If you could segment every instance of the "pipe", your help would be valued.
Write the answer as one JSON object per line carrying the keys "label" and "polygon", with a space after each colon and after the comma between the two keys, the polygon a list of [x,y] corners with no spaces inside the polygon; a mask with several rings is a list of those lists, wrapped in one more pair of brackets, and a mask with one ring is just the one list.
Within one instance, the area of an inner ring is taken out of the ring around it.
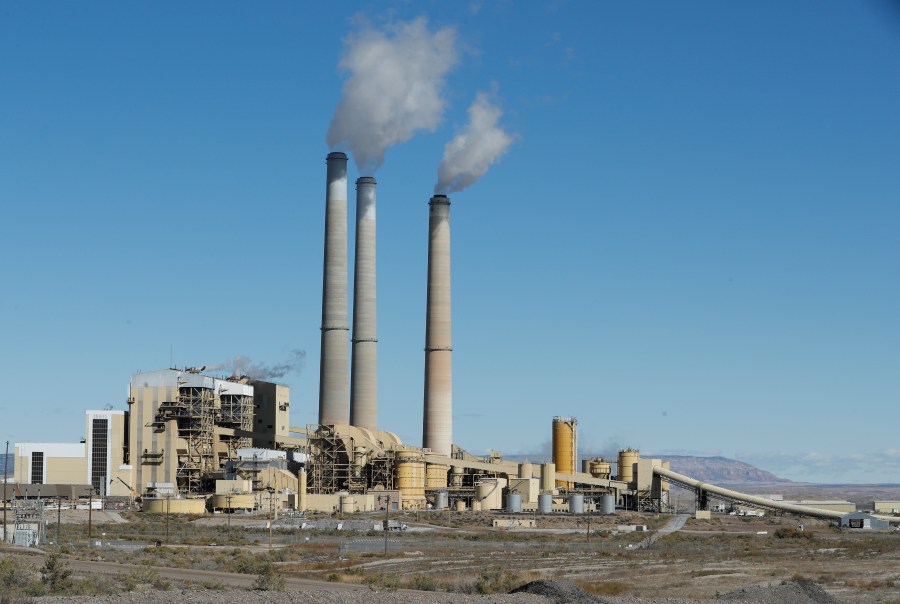
{"label": "pipe", "polygon": [[438,455],[449,456],[451,452],[452,426],[452,366],[450,259],[450,200],[444,195],[435,195],[430,200],[426,328],[423,438],[423,446]]}
{"label": "pipe", "polygon": [[[654,466],[653,473],[671,480],[677,483],[714,494],[720,495],[726,498],[766,508],[775,509],[796,514],[827,519],[839,519],[847,513],[821,509],[775,501],[762,497],[751,495],[705,483],[662,467]],[[876,518],[895,523],[900,522],[900,517],[876,516]]]}
{"label": "pipe", "polygon": [[353,316],[350,404],[350,425],[377,431],[377,352],[376,319],[376,182],[373,177],[361,177],[357,180],[356,231]]}
{"label": "pipe", "polygon": [[349,419],[348,398],[348,304],[347,233],[347,154],[333,151],[327,155],[326,206],[321,337],[319,399],[319,425],[347,424]]}

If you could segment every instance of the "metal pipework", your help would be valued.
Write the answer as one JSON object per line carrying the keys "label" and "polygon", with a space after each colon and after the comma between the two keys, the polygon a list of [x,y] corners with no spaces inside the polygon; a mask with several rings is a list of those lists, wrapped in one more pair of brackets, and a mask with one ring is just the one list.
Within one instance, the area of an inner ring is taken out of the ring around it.
{"label": "metal pipework", "polygon": [[377,431],[377,356],[376,311],[376,182],[373,177],[361,177],[356,181],[357,191],[353,321],[352,344],[352,363],[350,401],[350,421],[352,425]]}
{"label": "metal pipework", "polygon": [[427,295],[423,435],[423,447],[431,449],[435,454],[446,456],[451,455],[452,421],[452,366],[450,259],[450,200],[444,195],[435,195],[430,200]]}
{"label": "metal pipework", "polygon": [[348,396],[348,298],[347,237],[347,154],[333,151],[327,157],[326,204],[322,312],[319,396],[319,425],[347,424],[349,419]]}

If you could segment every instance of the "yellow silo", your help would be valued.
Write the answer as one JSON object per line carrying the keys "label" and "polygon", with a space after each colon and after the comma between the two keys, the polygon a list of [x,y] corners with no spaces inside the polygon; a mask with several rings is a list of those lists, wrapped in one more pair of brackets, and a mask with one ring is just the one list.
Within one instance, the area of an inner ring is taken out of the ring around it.
{"label": "yellow silo", "polygon": [[397,487],[401,492],[403,509],[417,509],[424,508],[426,502],[425,495],[426,467],[423,452],[414,450],[395,450],[395,468],[397,480]]}
{"label": "yellow silo", "polygon": [[[577,419],[565,417],[553,417],[552,444],[553,461],[557,473],[570,474],[576,474],[577,446]],[[574,487],[574,483],[561,480],[556,480],[556,487],[570,489]]]}
{"label": "yellow silo", "polygon": [[617,480],[628,483],[632,483],[635,481],[634,472],[634,466],[640,458],[640,451],[628,448],[619,452],[618,461],[618,473]]}

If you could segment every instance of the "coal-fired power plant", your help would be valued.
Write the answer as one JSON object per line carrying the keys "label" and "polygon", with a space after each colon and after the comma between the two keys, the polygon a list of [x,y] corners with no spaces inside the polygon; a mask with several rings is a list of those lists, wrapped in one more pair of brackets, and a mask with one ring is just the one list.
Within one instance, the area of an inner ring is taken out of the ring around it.
{"label": "coal-fired power plant", "polygon": [[327,158],[325,234],[322,309],[319,399],[319,425],[348,424],[349,416],[348,387],[348,282],[347,245],[347,154],[333,151]]}
{"label": "coal-fired power plant", "polygon": [[354,279],[350,414],[351,425],[376,431],[378,425],[376,305],[376,180],[372,177],[360,177],[356,183],[357,189]]}
{"label": "coal-fired power plant", "polygon": [[[398,435],[379,427],[376,309],[376,181],[371,175],[356,179],[355,243],[352,332],[348,323],[348,239],[347,154],[332,151],[327,160],[318,424],[290,427],[290,387],[234,373],[226,378],[201,374],[206,367],[170,368],[132,376],[127,402],[129,411],[87,411],[87,438],[80,443],[29,443],[16,445],[16,489],[35,485],[31,498],[50,484],[45,477],[68,472],[74,484],[82,484],[86,475],[103,496],[140,498],[144,511],[172,513],[283,509],[343,514],[403,509],[506,510],[510,513],[613,513],[618,509],[653,512],[673,511],[668,489],[671,482],[696,493],[697,518],[709,518],[711,496],[764,509],[831,519],[841,518],[841,512],[747,495],[698,481],[672,471],[665,460],[641,457],[640,450],[627,448],[608,460],[598,457],[579,458],[577,418],[555,415],[552,424],[552,458],[534,464],[503,458],[498,451],[474,456],[452,441],[452,379],[450,198],[439,193],[429,198],[424,374],[422,446],[403,443]],[[408,379],[418,380],[422,374],[412,370]]]}
{"label": "coal-fired power plant", "polygon": [[450,248],[450,201],[445,195],[435,195],[430,199],[428,254],[424,398],[423,447],[439,455],[450,456],[452,432],[452,368],[451,313]]}

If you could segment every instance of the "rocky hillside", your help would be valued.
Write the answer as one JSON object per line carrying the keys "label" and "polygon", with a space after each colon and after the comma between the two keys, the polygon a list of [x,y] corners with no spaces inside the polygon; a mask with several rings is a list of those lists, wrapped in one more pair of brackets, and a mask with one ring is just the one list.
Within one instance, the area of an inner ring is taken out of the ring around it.
{"label": "rocky hillside", "polygon": [[672,470],[686,475],[701,481],[716,484],[781,483],[790,483],[791,481],[780,478],[771,473],[744,462],[723,457],[703,457],[668,455],[649,455],[645,457],[658,457],[670,462]]}

